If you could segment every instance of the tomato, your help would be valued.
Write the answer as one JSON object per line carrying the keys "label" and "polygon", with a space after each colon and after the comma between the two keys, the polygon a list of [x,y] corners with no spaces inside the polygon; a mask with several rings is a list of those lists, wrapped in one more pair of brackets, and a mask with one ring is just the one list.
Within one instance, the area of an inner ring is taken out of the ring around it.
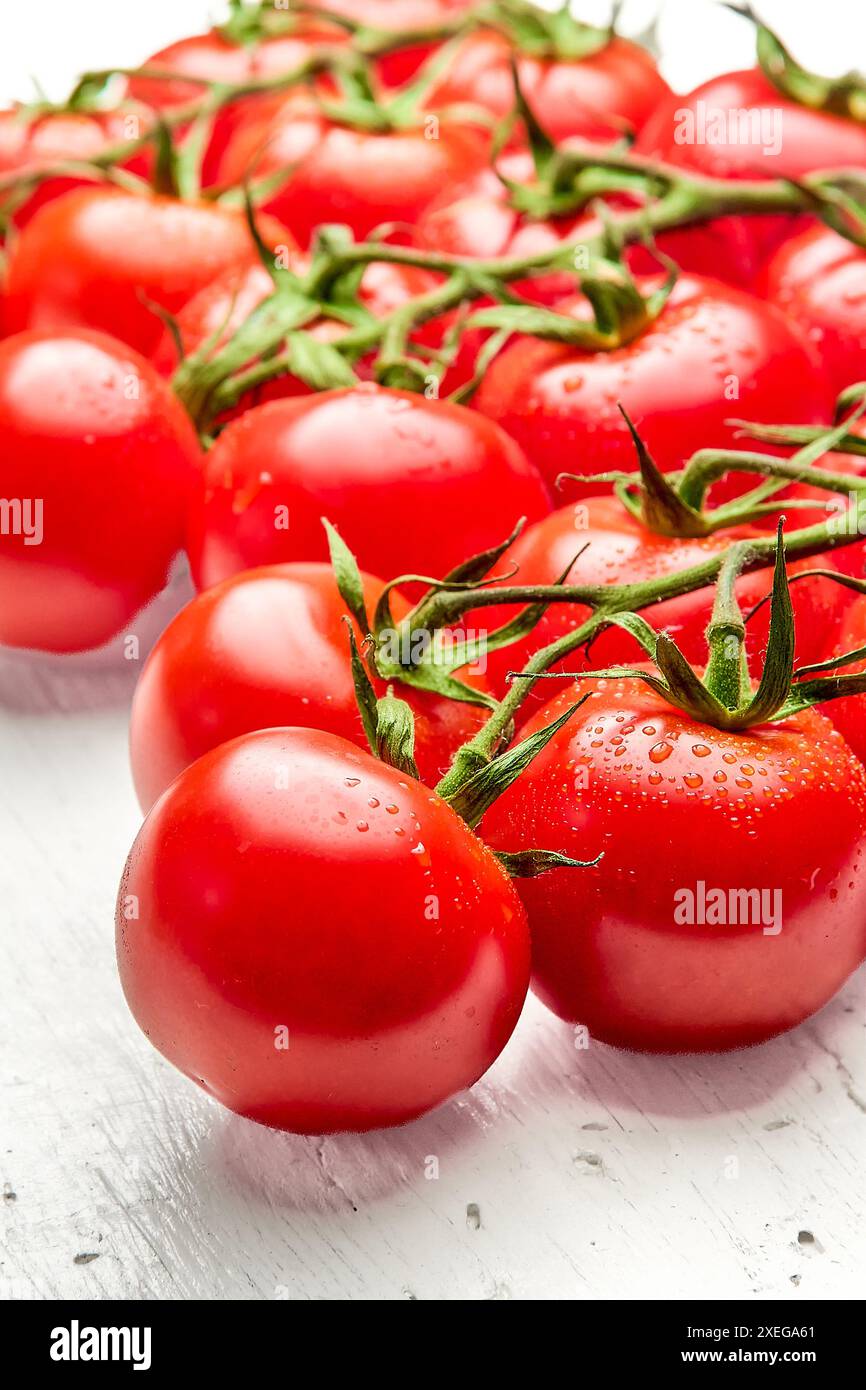
{"label": "tomato", "polygon": [[866,379],[866,253],[828,228],[819,226],[808,229],[782,246],[766,266],[759,289],[804,330],[820,353],[825,372],[837,393],[858,380]]}
{"label": "tomato", "polygon": [[[510,204],[507,191],[497,174],[522,184],[534,182],[532,158],[527,150],[508,152],[497,161],[497,173],[491,168],[481,171],[459,198],[448,191],[422,215],[416,228],[419,245],[452,255],[484,259],[529,257],[555,248],[559,243],[593,235],[601,230],[601,223],[582,214],[536,220],[516,211]],[[556,270],[513,283],[511,288],[530,301],[551,305],[574,291],[575,272]]]}
{"label": "tomato", "polygon": [[116,948],[122,985],[132,1013],[152,1043],[180,1070],[231,1110],[277,1128],[315,1134],[398,1125],[421,1115],[480,1078],[502,1049],[517,1022],[528,984],[529,942],[521,904],[502,867],[452,810],[425,787],[329,733],[289,727],[248,734],[208,753],[184,771],[151,811],[133,847],[119,888]]}
{"label": "tomato", "polygon": [[539,475],[505,433],[465,406],[366,384],[257,406],[227,426],[207,456],[201,489],[191,514],[190,557],[195,581],[203,589],[244,568],[283,561],[327,559],[327,547],[321,517],[328,516],[365,569],[391,579],[406,571],[439,577],[470,556],[504,539],[522,515],[534,520],[549,511],[548,496]]}
{"label": "tomato", "polygon": [[[671,93],[649,52],[624,38],[614,38],[598,52],[582,59],[537,57],[518,52],[517,66],[522,92],[548,136],[557,143],[573,135],[609,142],[627,130],[640,130],[659,102]],[[500,120],[511,112],[515,102],[512,68],[513,46],[505,36],[482,30],[467,37],[432,96],[438,106],[465,102],[484,108]]]}
{"label": "tomato", "polygon": [[218,183],[229,186],[250,177],[262,181],[284,169],[292,175],[260,205],[285,223],[302,246],[308,246],[319,224],[346,223],[360,240],[382,224],[414,225],[421,214],[446,188],[459,188],[488,161],[489,137],[431,115],[424,126],[380,132],[334,124],[312,98],[295,92],[268,121],[245,121],[230,141],[218,172]]}
{"label": "tomato", "polygon": [[[259,261],[252,265],[224,273],[194,296],[178,313],[176,323],[187,356],[209,342],[213,344],[212,352],[223,346],[257,306],[274,291],[273,280]],[[383,317],[436,285],[438,279],[423,269],[384,262],[372,262],[364,272],[358,301],[377,317]],[[310,393],[311,388],[295,376],[285,373],[244,394],[238,405],[219,418],[228,419],[263,401]],[[467,331],[457,360],[447,371],[440,388],[443,395],[471,377],[478,345],[474,330]],[[152,360],[163,375],[171,376],[179,363],[175,338],[166,328],[152,354]],[[452,316],[444,316],[421,325],[413,338],[434,348],[441,345]],[[334,319],[323,319],[307,328],[318,340],[334,341],[347,330]],[[355,369],[361,377],[371,377],[371,358],[357,362]]]}
{"label": "tomato", "polygon": [[[329,564],[295,563],[242,572],[194,598],[171,622],[148,657],[135,693],[130,724],[131,762],[140,802],[146,811],[183,768],[213,747],[252,730],[286,724],[328,730],[363,748],[368,747],[358,710],[350,667],[345,608]],[[398,684],[393,692],[409,704],[415,715],[415,758],[422,780],[434,783],[446,772],[455,751],[479,730],[488,713],[483,707],[458,702]],[[372,615],[384,584],[366,574],[363,578],[367,614]],[[410,605],[396,593],[390,606],[397,622],[409,611]],[[485,683],[469,675],[468,682],[482,689]],[[375,682],[377,696],[385,695],[385,684]]]}
{"label": "tomato", "polygon": [[124,345],[98,333],[81,331],[55,336],[30,332],[0,341],[0,480],[4,511],[0,539],[0,643],[61,653],[98,647],[117,634],[165,584],[171,561],[182,545],[190,485],[199,467],[200,449],[188,418],[150,364]]}
{"label": "tomato", "polygon": [[[595,1040],[620,1047],[656,1052],[704,1051],[753,1045],[794,1026],[823,1006],[866,955],[866,883],[862,846],[866,829],[866,772],[828,721],[815,712],[741,733],[721,732],[674,709],[634,679],[598,682],[587,702],[485,816],[480,833],[495,850],[518,840],[534,844],[541,833],[562,852],[581,858],[605,853],[598,866],[584,870],[560,871],[518,884],[532,933],[534,988],[560,1017],[585,1026]],[[528,726],[527,733],[548,723],[591,686],[580,682],[563,690]]]}
{"label": "tomato", "polygon": [[[618,406],[622,402],[662,471],[678,468],[697,448],[737,448],[736,431],[726,422],[733,418],[767,422],[820,423],[832,417],[833,394],[808,344],[778,310],[739,290],[698,276],[681,276],[656,322],[631,342],[613,351],[590,352],[570,345],[523,336],[513,338],[488,369],[473,402],[478,410],[496,421],[514,437],[551,485],[562,471],[582,475],[636,468],[634,445]],[[586,317],[586,300],[578,296],[557,304],[559,312]],[[570,496],[597,494],[598,484],[568,482]]]}
{"label": "tomato", "polygon": [[[25,328],[60,330],[83,326],[104,330],[146,354],[153,349],[164,328],[153,304],[174,313],[222,270],[255,262],[257,254],[242,211],[204,203],[187,203],[165,196],[132,194],[115,188],[95,187],[74,190],[39,210],[17,240],[9,256],[4,315],[10,332]],[[262,219],[258,227],[271,246],[293,245],[289,234],[271,219]]]}
{"label": "tomato", "polygon": [[[37,112],[31,116],[22,106],[0,112],[0,180],[6,181],[12,176],[23,178],[68,161],[88,161],[114,147],[139,138],[152,124],[152,114],[142,105],[130,102],[114,110],[89,112],[61,111]],[[89,180],[71,175],[47,178],[38,184],[30,195],[13,211],[12,220],[17,227],[24,226],[39,207]],[[119,166],[133,173],[146,174],[150,161],[145,153],[139,153]],[[0,192],[0,215],[8,202],[9,190]]]}
{"label": "tomato", "polygon": [[[406,35],[431,33],[458,20],[471,6],[474,0],[335,0],[326,7],[333,14],[342,15],[376,30]],[[402,85],[416,75],[423,62],[433,54],[437,44],[420,39],[378,57],[375,64],[383,82],[390,87]]]}
{"label": "tomato", "polygon": [[[702,538],[671,538],[654,533],[630,515],[615,496],[598,496],[559,509],[528,528],[508,550],[500,563],[506,571],[516,568],[511,584],[540,585],[554,584],[580,549],[587,547],[571,571],[570,582],[584,584],[625,584],[664,578],[725,552],[732,541],[761,535],[753,526],[739,526]],[[818,660],[824,653],[827,630],[834,630],[851,600],[850,592],[829,579],[795,581],[790,588],[796,623],[798,660],[804,663]],[[643,611],[653,628],[669,632],[690,662],[703,664],[707,658],[705,635],[716,593],[713,585],[662,602]],[[507,671],[521,670],[534,652],[585,622],[590,610],[581,605],[552,604],[527,640],[488,654],[488,676],[495,690],[505,691]],[[619,664],[633,665],[641,652],[634,639],[618,627],[609,627],[596,638],[588,652],[577,650],[555,668],[568,671],[596,669]],[[743,574],[735,590],[744,615],[772,590],[771,568]],[[770,606],[767,602],[747,624],[749,655],[763,655],[768,637]],[[482,620],[489,631],[519,612],[518,608],[478,610],[468,622],[477,629]],[[791,575],[818,567],[836,570],[836,560],[830,554],[795,561],[788,567]],[[541,686],[525,701],[524,710],[550,697],[549,687]],[[788,529],[801,524],[798,511],[791,511]]]}
{"label": "tomato", "polygon": [[[133,76],[129,83],[130,94],[156,110],[165,111],[195,103],[207,94],[207,86],[192,79],[198,78],[233,85],[277,77],[294,72],[311,56],[326,47],[343,46],[347,40],[346,32],[324,20],[296,18],[294,31],[248,43],[236,42],[218,30],[184,38],[169,45],[147,59],[144,66],[177,74],[176,79],[164,80]],[[227,141],[239,120],[257,111],[268,110],[274,104],[271,93],[243,97],[222,106],[214,121],[204,161],[203,180],[206,185],[212,182],[214,173]]]}
{"label": "tomato", "polygon": [[[709,176],[729,179],[796,178],[822,169],[866,167],[866,125],[798,104],[784,97],[757,68],[714,77],[687,95],[674,94],[660,104],[639,135],[634,147],[636,152]],[[707,226],[659,236],[659,245],[685,269],[703,269],[712,266],[712,255],[720,253],[719,276],[737,264],[736,283],[750,284],[771,251],[803,223],[803,219],[773,215],[718,219]]]}
{"label": "tomato", "polygon": [[[822,711],[842,735],[852,750],[862,762],[866,762],[866,695],[856,695],[829,701],[822,707]],[[826,660],[866,646],[866,597],[859,595],[849,607],[837,629],[829,629],[831,636],[824,653]],[[861,673],[866,671],[866,661],[858,661],[837,669],[840,675]]]}

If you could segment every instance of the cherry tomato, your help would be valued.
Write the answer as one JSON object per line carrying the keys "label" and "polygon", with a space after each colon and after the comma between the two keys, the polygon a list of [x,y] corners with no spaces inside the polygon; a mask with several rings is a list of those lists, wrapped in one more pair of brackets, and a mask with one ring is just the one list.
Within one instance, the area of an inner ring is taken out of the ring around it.
{"label": "cherry tomato", "polygon": [[219,185],[232,185],[250,177],[263,181],[281,170],[291,170],[291,177],[260,204],[285,223],[302,246],[308,246],[318,225],[337,222],[349,226],[357,238],[364,238],[380,225],[394,223],[409,227],[446,187],[457,189],[488,161],[489,137],[431,114],[424,127],[378,132],[334,124],[314,100],[302,93],[293,93],[270,120],[245,122],[230,141],[218,172]]}
{"label": "cherry tomato", "polygon": [[[515,438],[551,485],[562,471],[583,475],[636,468],[634,446],[617,403],[623,403],[661,470],[679,468],[696,449],[741,447],[728,421],[733,418],[770,422],[820,423],[831,419],[833,394],[808,344],[778,310],[735,288],[695,276],[681,276],[656,322],[631,342],[613,351],[591,352],[565,344],[522,336],[512,339],[489,368],[473,402],[478,410],[495,420]],[[562,301],[556,309],[583,318],[587,302],[581,297]],[[583,497],[598,492],[598,484],[568,482],[570,494]]]}
{"label": "cherry tomato", "polygon": [[[185,203],[170,197],[132,194],[115,188],[93,187],[74,190],[42,208],[18,237],[9,257],[4,314],[9,332],[25,328],[60,330],[83,326],[104,330],[146,354],[153,349],[164,328],[153,304],[174,314],[219,272],[254,262],[258,257],[242,211],[205,203]],[[265,240],[274,247],[294,245],[287,231],[268,218],[258,224]]]}
{"label": "cherry tomato", "polygon": [[[432,33],[442,26],[450,25],[472,6],[473,0],[336,0],[326,8],[332,13],[345,16],[376,30],[404,35]],[[418,40],[377,57],[375,65],[383,82],[390,87],[400,86],[414,77],[425,60],[430,57],[437,47],[435,42]]]}
{"label": "cherry tomato", "polygon": [[0,466],[4,504],[9,510],[0,533],[0,641],[11,646],[62,652],[86,650],[109,641],[165,585],[171,561],[182,545],[190,487],[201,461],[198,443],[186,415],[151,365],[128,347],[98,332],[79,331],[56,336],[31,332],[0,341]]}
{"label": "cherry tomato", "polygon": [[[629,584],[676,574],[724,552],[732,541],[761,535],[753,526],[733,527],[705,538],[671,538],[655,534],[630,515],[614,496],[599,496],[561,508],[529,527],[503,556],[502,567],[517,569],[511,583],[525,585],[554,584],[581,547],[587,547],[570,573],[570,582],[585,584]],[[819,660],[824,653],[827,630],[835,630],[851,599],[850,591],[828,579],[803,579],[790,586],[795,615],[798,660],[803,663]],[[664,601],[643,612],[655,630],[667,630],[693,665],[707,660],[705,635],[716,594],[713,585]],[[494,690],[506,689],[506,672],[521,670],[534,652],[582,624],[589,615],[588,607],[553,603],[527,640],[488,654],[487,671]],[[634,639],[615,625],[602,631],[588,650],[576,650],[554,670],[587,670],[634,663],[640,653]],[[772,591],[772,570],[764,569],[742,575],[735,590],[745,615]],[[765,653],[771,606],[766,602],[747,623],[748,650],[755,657]],[[478,609],[470,624],[491,629],[510,619],[519,609]],[[788,566],[791,576],[817,567],[836,570],[836,560],[830,554],[795,561]],[[522,708],[534,710],[550,695],[549,686],[537,686]],[[795,524],[800,525],[799,513],[791,512]]]}
{"label": "cherry tomato", "polygon": [[507,434],[464,406],[364,383],[360,386],[267,403],[245,413],[226,428],[207,456],[201,490],[191,512],[190,559],[198,587],[206,588],[240,569],[282,561],[327,559],[327,547],[320,517],[328,516],[365,569],[390,578],[409,572],[439,577],[470,556],[505,538],[521,515],[533,520],[549,511],[548,495],[538,474]]}
{"label": "cherry tomato", "polygon": [[[529,257],[554,248],[561,242],[587,237],[601,230],[601,223],[583,214],[536,220],[516,211],[509,203],[508,192],[499,175],[522,184],[531,183],[534,178],[533,160],[527,150],[508,151],[497,161],[496,172],[491,168],[480,171],[462,194],[455,198],[452,191],[445,192],[419,219],[416,238],[421,246],[454,255],[484,259]],[[513,283],[512,289],[533,302],[552,304],[573,292],[576,277],[572,271],[556,270]]]}
{"label": "cherry tomato", "polygon": [[[711,177],[733,179],[798,178],[818,170],[866,167],[866,125],[788,101],[757,68],[712,78],[687,95],[674,94],[661,103],[637,137],[635,151]],[[802,219],[773,215],[718,219],[705,226],[660,235],[658,245],[685,269],[705,270],[713,266],[712,255],[721,255],[715,274],[725,277],[734,266],[735,283],[750,285],[771,250],[804,223]]]}
{"label": "cherry tomato", "polygon": [[[129,83],[130,94],[154,109],[164,111],[196,103],[207,94],[208,87],[194,78],[233,85],[277,77],[294,72],[311,56],[321,49],[344,46],[348,36],[339,26],[311,17],[297,17],[293,31],[249,43],[236,42],[218,30],[184,38],[169,45],[147,59],[144,66],[176,74],[176,78],[167,80],[133,76]],[[259,94],[242,97],[223,106],[215,116],[203,164],[203,184],[210,185],[226,144],[237,123],[254,112],[270,110],[275,102],[272,94]]]}
{"label": "cherry tomato", "polygon": [[[861,762],[866,762],[866,695],[856,695],[830,701],[822,706],[822,711],[839,731]],[[866,647],[866,596],[858,596],[849,607],[837,629],[829,629],[832,634],[824,655],[827,659]],[[860,661],[838,668],[839,675],[862,673],[866,668],[866,661]]]}
{"label": "cherry tomato", "polygon": [[[792,1027],[822,1008],[866,955],[866,883],[862,845],[866,827],[866,771],[825,718],[813,712],[743,733],[717,731],[674,709],[634,679],[604,681],[483,819],[481,833],[494,849],[542,834],[562,852],[581,858],[605,853],[596,868],[556,872],[518,884],[532,933],[534,988],[560,1017],[585,1026],[596,1040],[620,1047],[656,1052],[702,1051],[749,1046]],[[528,732],[548,723],[591,686],[579,682],[560,693],[527,727]]]}
{"label": "cherry tomato", "polygon": [[[137,139],[152,125],[152,113],[141,104],[129,102],[114,110],[94,112],[56,111],[30,113],[22,106],[0,112],[0,179],[4,182],[13,176],[23,178],[68,161],[88,161],[112,148]],[[25,226],[39,207],[89,180],[69,174],[44,179],[12,213],[12,222],[19,227]],[[121,163],[120,167],[141,175],[147,174],[151,160],[142,152]],[[4,208],[15,189],[0,190],[0,214]]]}
{"label": "cherry tomato", "polygon": [[824,369],[837,393],[857,381],[866,379],[866,253],[829,229],[819,226],[808,229],[782,246],[766,266],[759,287],[761,292],[802,328],[820,353]]}
{"label": "cherry tomato", "polygon": [[[224,273],[194,296],[177,314],[176,324],[186,356],[208,343],[213,344],[212,353],[225,344],[251,313],[273,290],[273,280],[259,261],[252,265]],[[436,278],[423,269],[384,262],[373,262],[366,268],[359,291],[359,302],[377,317],[383,317],[437,284]],[[244,394],[237,406],[223,415],[220,420],[232,418],[254,405],[282,397],[307,394],[313,389],[289,373],[285,373]],[[457,361],[447,370],[440,389],[445,395],[471,377],[478,345],[476,333],[468,330]],[[163,375],[171,376],[179,363],[174,335],[166,329],[153,351],[152,360]],[[420,326],[414,338],[434,348],[441,345],[451,319],[444,316]],[[319,340],[334,341],[347,330],[334,319],[323,319],[306,329]],[[362,359],[354,368],[363,379],[372,376],[370,359]]]}
{"label": "cherry tomato", "polygon": [[132,849],[121,883],[117,911],[117,953],[122,985],[131,1010],[151,1042],[180,1070],[231,1110],[274,1127],[316,1134],[398,1125],[423,1114],[481,1077],[503,1048],[517,1021],[528,985],[529,945],[523,908],[502,867],[449,806],[424,787],[330,733],[288,728],[251,733],[211,751],[182,773],[150,813]]}
{"label": "cherry tomato", "polygon": [[[535,57],[527,53],[517,53],[517,68],[522,91],[545,132],[557,143],[573,135],[609,142],[626,131],[640,130],[659,102],[671,93],[648,51],[625,39],[615,38],[596,53],[581,59]],[[467,36],[433,94],[436,104],[469,103],[483,108],[502,120],[514,107],[514,86],[512,74],[513,45],[503,35],[483,30]]]}
{"label": "cherry tomato", "polygon": [[[358,710],[350,668],[345,605],[338,592],[330,564],[296,563],[242,572],[194,598],[171,622],[148,657],[134,696],[129,737],[133,774],[141,805],[146,811],[184,767],[212,748],[248,731],[285,724],[328,730],[363,748],[368,747]],[[415,715],[415,758],[422,780],[434,783],[446,772],[455,751],[479,730],[488,713],[481,707],[451,700],[397,683],[393,692],[409,704]],[[363,578],[367,612],[372,615],[384,585],[367,574]],[[410,604],[394,593],[391,606],[396,622],[409,611]],[[461,678],[482,689],[484,681],[461,672]],[[379,696],[385,695],[385,683],[373,682]]]}

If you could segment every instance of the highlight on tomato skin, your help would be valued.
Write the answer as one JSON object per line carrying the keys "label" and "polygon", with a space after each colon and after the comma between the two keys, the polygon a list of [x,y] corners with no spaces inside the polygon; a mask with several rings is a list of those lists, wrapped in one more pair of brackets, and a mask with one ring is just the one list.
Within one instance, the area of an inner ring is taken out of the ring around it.
{"label": "highlight on tomato skin", "polygon": [[866,251],[823,226],[815,226],[784,242],[764,267],[757,289],[797,324],[820,354],[823,367],[835,391],[841,392],[853,382],[866,378]]}
{"label": "highlight on tomato skin", "polygon": [[22,505],[21,525],[4,525],[0,534],[0,642],[8,646],[54,652],[77,652],[99,647],[123,631],[125,625],[164,588],[173,559],[182,548],[190,494],[200,468],[201,450],[187,415],[148,361],[130,348],[107,335],[84,329],[63,333],[23,332],[0,341],[0,454],[5,499]]}
{"label": "highlight on tomato skin", "polygon": [[[638,582],[681,571],[723,552],[735,541],[763,535],[755,526],[739,525],[700,538],[659,536],[630,514],[615,495],[589,497],[556,510],[525,529],[504,554],[498,568],[505,574],[514,567],[513,582],[526,585],[554,584],[572,560],[569,582],[585,584],[618,584]],[[791,584],[798,663],[818,661],[825,655],[826,632],[835,631],[855,596],[849,590],[826,578],[801,578]],[[706,661],[706,633],[716,591],[711,585],[658,603],[643,614],[656,630],[670,634],[687,660],[697,664]],[[501,695],[508,687],[508,671],[521,671],[535,652],[585,622],[590,610],[585,605],[558,603],[550,605],[528,638],[488,653],[486,674],[492,689]],[[747,653],[754,660],[761,660],[767,646],[771,605],[765,601],[772,588],[771,568],[743,574],[736,583],[736,594],[744,613],[750,614],[746,627]],[[624,630],[612,625],[596,636],[588,650],[577,650],[551,669],[556,670],[589,670],[631,664],[636,654],[635,642]],[[851,572],[842,562],[851,550],[863,560],[862,547],[855,545],[840,551],[792,561],[787,568],[791,578],[816,569]],[[512,619],[519,609],[499,606],[465,618],[468,626],[477,627],[482,617],[489,631]],[[550,698],[550,690],[544,682],[527,698],[518,715],[521,724]],[[816,505],[815,514],[803,513],[802,525],[822,519]]]}
{"label": "highlight on tomato skin", "polygon": [[[200,201],[185,202],[166,195],[132,193],[113,187],[92,185],[73,190],[42,207],[18,236],[10,251],[6,275],[3,313],[7,332],[32,329],[60,331],[82,327],[108,332],[146,355],[152,352],[165,327],[156,307],[173,315],[220,272],[253,264],[259,258],[242,210]],[[272,218],[258,219],[259,232],[270,248],[295,248],[291,235]]]}
{"label": "highlight on tomato skin", "polygon": [[525,734],[547,723],[587,691],[591,698],[484,817],[479,833],[495,849],[541,832],[564,853],[604,854],[598,865],[578,873],[560,871],[518,883],[533,941],[533,989],[560,1018],[584,1025],[595,1040],[630,1050],[673,1053],[741,1048],[762,1042],[804,1021],[824,1005],[866,957],[866,770],[825,717],[813,711],[743,733],[722,732],[683,715],[633,678],[569,684],[526,726]]}
{"label": "highlight on tomato skin", "polygon": [[[167,626],[148,657],[136,687],[130,717],[130,758],[141,809],[146,812],[179,773],[211,748],[249,731],[287,724],[329,731],[366,750],[367,743],[350,668],[346,610],[329,563],[298,562],[243,571],[196,596]],[[479,731],[488,710],[395,682],[394,693],[407,702],[415,715],[415,759],[421,779],[433,786],[447,770],[455,751]],[[373,613],[385,585],[382,579],[361,575],[367,613]],[[389,600],[394,621],[399,622],[412,606],[395,590]],[[489,687],[483,672],[461,671],[461,680],[483,691]],[[377,696],[385,695],[386,683],[374,680]],[[359,647],[366,636],[355,626]]]}
{"label": "highlight on tomato skin", "polygon": [[331,734],[291,727],[249,734],[216,748],[183,772],[156,804],[139,833],[124,870],[117,903],[117,955],[122,986],[132,1013],[149,1039],[176,1067],[231,1110],[271,1126],[300,1133],[362,1131],[405,1123],[427,1112],[481,1077],[507,1042],[517,1022],[529,982],[529,941],[523,908],[503,868],[451,808],[421,785]]}
{"label": "highlight on tomato skin", "polygon": [[250,410],[226,428],[208,454],[190,516],[189,552],[194,581],[203,589],[242,569],[291,560],[326,560],[328,553],[321,517],[327,515],[367,571],[393,577],[410,572],[440,578],[471,555],[503,540],[521,517],[534,520],[550,511],[549,495],[541,477],[512,438],[479,413],[452,402],[369,384],[267,403]]}
{"label": "highlight on tomato skin", "polygon": [[[832,418],[834,393],[808,340],[776,309],[748,293],[702,277],[682,275],[657,319],[634,340],[604,353],[516,334],[488,368],[473,405],[512,435],[552,488],[560,472],[589,475],[634,467],[634,447],[619,406],[624,406],[661,470],[677,469],[698,449],[740,446],[734,418],[768,421],[797,418],[799,423],[825,423]],[[584,318],[588,306],[581,295],[556,304],[557,311]],[[586,497],[598,492],[598,484],[569,482],[569,497]]]}

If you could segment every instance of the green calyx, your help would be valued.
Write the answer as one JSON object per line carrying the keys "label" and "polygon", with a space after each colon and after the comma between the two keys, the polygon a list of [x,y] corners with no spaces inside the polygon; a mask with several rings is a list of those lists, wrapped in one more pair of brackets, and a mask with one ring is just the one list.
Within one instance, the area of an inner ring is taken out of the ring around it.
{"label": "green calyx", "polygon": [[[850,427],[866,410],[862,392],[859,407],[832,430],[806,427],[802,433],[808,436],[790,459],[741,450],[699,450],[692,456],[681,470],[662,474],[622,404],[618,405],[632,437],[640,468],[637,473],[611,472],[588,476],[563,473],[556,479],[559,486],[570,480],[613,484],[616,495],[631,516],[654,534],[675,538],[700,538],[758,521],[781,510],[816,509],[816,501],[778,496],[794,482],[810,483],[831,492],[846,493],[866,487],[864,480],[813,466],[824,454],[846,445],[848,438],[856,438],[866,452],[866,439],[850,435]],[[764,475],[765,482],[721,506],[706,507],[709,488],[732,470]],[[788,444],[801,441],[789,436],[800,434],[799,427],[767,427],[734,421],[745,431]]]}
{"label": "green calyx", "polygon": [[[865,658],[866,648],[861,648],[826,662],[795,670],[795,629],[783,540],[783,521],[778,526],[772,588],[770,628],[765,659],[757,687],[752,682],[746,652],[746,624],[735,594],[735,583],[749,563],[752,541],[735,542],[725,554],[720,566],[713,612],[707,630],[708,661],[702,678],[686,659],[673,639],[664,632],[658,633],[637,613],[621,613],[610,619],[630,632],[657,667],[657,674],[638,667],[619,666],[588,672],[569,672],[567,678],[579,680],[626,678],[640,680],[666,701],[700,723],[724,730],[741,731],[766,723],[784,721],[813,706],[839,697],[866,692],[866,673],[817,675]],[[821,578],[829,582],[839,582],[858,593],[866,592],[866,583],[827,569],[800,573],[797,578]],[[565,673],[542,677],[563,680]]]}
{"label": "green calyx", "polygon": [[[389,679],[392,674],[401,682],[442,696],[495,708],[496,701],[453,679],[453,671],[466,663],[466,652],[456,661],[430,655],[436,645],[426,648],[415,665],[409,652],[405,665],[393,657],[383,657],[383,647],[398,631],[381,626],[384,620],[392,624],[390,596],[395,586],[421,578],[410,574],[392,582],[382,595],[372,627],[366,607],[361,576],[355,558],[332,525],[323,518],[337,586],[346,605],[352,675],[361,720],[372,754],[402,773],[417,778],[414,719],[409,703],[397,697],[390,682],[384,697],[378,697],[372,679]],[[487,810],[516,780],[583,703],[583,699],[546,727],[492,758],[479,763],[476,774],[450,796],[442,796],[471,828],[475,828]],[[532,849],[497,855],[511,877],[533,877],[561,867],[589,867],[599,860],[580,861],[550,850]],[[482,577],[511,541],[457,567],[442,583],[465,588]],[[363,635],[362,648],[358,647],[353,621]]]}

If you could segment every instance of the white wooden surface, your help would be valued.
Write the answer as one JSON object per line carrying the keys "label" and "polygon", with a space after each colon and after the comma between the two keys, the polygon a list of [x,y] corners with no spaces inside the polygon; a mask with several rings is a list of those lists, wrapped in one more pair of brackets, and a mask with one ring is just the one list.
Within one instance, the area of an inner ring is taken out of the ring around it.
{"label": "white wooden surface", "polygon": [[113,904],[121,867],[139,822],[126,762],[125,723],[136,666],[121,662],[96,670],[6,657],[0,665],[0,1054],[2,1058],[0,1297],[447,1299],[758,1297],[862,1297],[866,1265],[866,971],[811,1023],[759,1050],[711,1058],[639,1058],[596,1045],[576,1051],[571,1031],[531,1000],[506,1052],[479,1087],[399,1132],[320,1140],[279,1135],[224,1112],[154,1053],[127,1013],[113,967]]}
{"label": "white wooden surface", "polygon": [[[126,765],[125,725],[134,666],[85,667],[0,660],[0,1221],[0,1297],[489,1299],[779,1296],[791,1299],[862,1296],[866,1271],[866,973],[862,972],[819,1017],[785,1038],[743,1055],[672,1060],[631,1057],[600,1046],[576,1052],[570,1030],[531,1000],[514,1040],[483,1083],[431,1116],[398,1132],[318,1141],[274,1134],[222,1111],[154,1054],[125,1011],[113,965],[113,906],[117,879],[139,821]],[[192,0],[140,7],[95,0],[48,0],[4,19],[0,87],[27,96],[26,74],[38,72],[58,97],[80,67],[114,60],[133,61],[160,42],[202,26],[209,5]],[[749,57],[725,49],[697,3],[669,0],[661,33],[666,72],[681,87]],[[790,0],[766,8],[830,65],[828,34],[840,40],[837,68],[850,66],[852,53],[841,23],[815,25],[813,6]],[[850,0],[833,1],[850,25],[864,16]],[[44,46],[46,5],[54,41]]]}

